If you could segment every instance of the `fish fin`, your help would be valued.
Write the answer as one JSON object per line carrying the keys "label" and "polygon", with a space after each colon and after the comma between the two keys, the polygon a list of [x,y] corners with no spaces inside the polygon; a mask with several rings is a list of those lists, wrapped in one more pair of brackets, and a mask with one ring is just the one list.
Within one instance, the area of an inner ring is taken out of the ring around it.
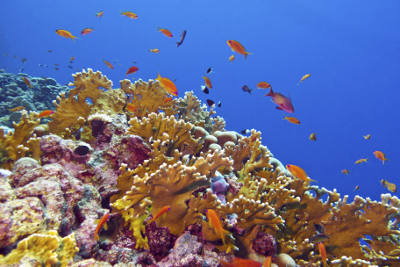
{"label": "fish fin", "polygon": [[[279,106],[277,106],[276,109],[280,110],[284,110]],[[284,119],[285,119],[285,118],[284,117]]]}
{"label": "fish fin", "polygon": [[244,55],[245,59],[247,59],[247,55],[251,55],[254,53],[248,52],[246,51]]}
{"label": "fish fin", "polygon": [[270,88],[270,92],[265,95],[266,96],[273,96],[274,92],[273,92],[272,88]]}

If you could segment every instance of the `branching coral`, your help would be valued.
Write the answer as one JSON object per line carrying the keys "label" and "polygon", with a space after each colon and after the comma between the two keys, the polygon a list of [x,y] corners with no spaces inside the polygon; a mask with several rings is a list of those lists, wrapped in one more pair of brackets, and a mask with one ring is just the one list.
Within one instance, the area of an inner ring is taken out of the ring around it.
{"label": "branching coral", "polygon": [[0,165],[2,168],[11,169],[15,161],[23,157],[29,153],[35,157],[38,158],[40,151],[38,148],[38,140],[32,134],[35,127],[39,125],[40,121],[37,117],[36,113],[32,112],[28,114],[26,111],[23,111],[21,120],[18,124],[14,123],[14,132],[9,131],[6,135],[1,127],[0,130],[0,150],[2,150],[3,157],[0,161]]}
{"label": "branching coral", "polygon": [[76,245],[74,234],[72,234],[63,238],[59,237],[56,231],[49,231],[44,234],[33,234],[19,242],[17,248],[12,251],[5,257],[0,256],[0,264],[10,265],[19,263],[22,258],[28,258],[33,260],[37,264],[45,266],[52,266],[58,264],[61,266],[68,266],[69,262],[73,259],[75,253],[79,250]]}
{"label": "branching coral", "polygon": [[[96,103],[97,100],[104,91],[102,88],[106,89],[111,89],[112,85],[111,81],[99,71],[95,72],[91,69],[89,67],[87,71],[83,70],[82,72],[74,74],[74,82],[69,85],[76,87],[69,91],[67,98],[65,93],[61,94],[54,103],[56,110],[51,116],[52,121],[49,122],[49,128],[51,132],[55,134],[68,136],[71,132],[76,131],[82,126],[83,126],[89,116],[92,105]],[[92,104],[88,103],[89,100]]]}

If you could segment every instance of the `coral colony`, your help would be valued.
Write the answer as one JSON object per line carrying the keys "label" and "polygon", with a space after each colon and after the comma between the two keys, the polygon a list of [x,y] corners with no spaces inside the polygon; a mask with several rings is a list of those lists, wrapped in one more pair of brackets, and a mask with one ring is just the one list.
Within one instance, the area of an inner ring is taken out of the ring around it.
{"label": "coral colony", "polygon": [[397,266],[400,254],[399,223],[400,199],[385,193],[380,203],[357,196],[352,202],[333,191],[311,185],[306,181],[293,177],[261,142],[260,132],[252,129],[249,136],[226,130],[224,120],[206,107],[190,91],[182,98],[172,98],[169,92],[156,80],[130,82],[122,79],[119,89],[112,89],[112,82],[100,72],[89,70],[74,75],[73,88],[67,93],[61,93],[54,102],[53,113],[41,119],[36,111],[20,110],[21,118],[9,131],[0,129],[0,266],[113,266],[246,266],[234,264],[246,259],[261,266],[267,257],[272,259],[272,266]]}

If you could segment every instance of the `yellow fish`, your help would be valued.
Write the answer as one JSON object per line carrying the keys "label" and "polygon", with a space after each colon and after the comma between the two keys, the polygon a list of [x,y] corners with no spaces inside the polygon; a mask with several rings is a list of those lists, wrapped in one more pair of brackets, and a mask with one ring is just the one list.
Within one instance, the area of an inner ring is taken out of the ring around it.
{"label": "yellow fish", "polygon": [[298,84],[299,84],[305,80],[306,79],[310,77],[312,75],[310,74],[306,74],[304,75],[303,75]]}
{"label": "yellow fish", "polygon": [[393,193],[397,192],[397,186],[393,183],[391,183],[384,179],[381,179],[380,181],[383,186],[388,190]]}
{"label": "yellow fish", "polygon": [[359,164],[365,162],[367,162],[368,159],[366,158],[362,158],[360,159],[355,161],[355,164]]}

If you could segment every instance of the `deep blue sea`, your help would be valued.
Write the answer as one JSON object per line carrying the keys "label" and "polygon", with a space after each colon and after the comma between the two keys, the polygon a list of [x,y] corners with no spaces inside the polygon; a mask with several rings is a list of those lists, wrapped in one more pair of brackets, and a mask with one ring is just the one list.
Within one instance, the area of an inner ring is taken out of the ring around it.
{"label": "deep blue sea", "polygon": [[[262,141],[282,163],[300,165],[317,184],[331,190],[335,187],[341,194],[358,195],[379,199],[380,194],[388,192],[380,183],[381,178],[394,183],[399,183],[400,141],[399,99],[400,95],[400,0],[339,0],[331,1],[297,0],[218,1],[214,0],[129,1],[71,0],[3,0],[0,11],[0,67],[14,73],[23,72],[33,76],[53,77],[62,85],[72,80],[71,74],[88,67],[101,71],[114,82],[114,88],[119,87],[119,81],[126,78],[125,73],[130,66],[137,66],[140,70],[127,78],[154,79],[158,73],[175,81],[180,97],[187,91],[192,90],[204,101],[208,98],[223,104],[215,110],[226,120],[226,129],[238,131],[251,127],[262,132]],[[277,110],[269,97],[263,95],[268,91],[255,88],[259,81],[268,81],[274,90],[291,98],[295,111],[292,115],[302,121],[299,126],[283,119],[285,112]],[[237,54],[234,61],[228,62],[232,52],[225,41],[237,39],[251,54],[246,58]],[[203,76],[210,66],[214,71],[209,76],[213,85],[208,96],[199,89],[204,82]],[[79,37],[75,40],[66,39],[56,34],[56,29],[64,29]],[[375,150],[383,151],[388,159],[384,165],[372,155]],[[169,29],[174,36],[170,39],[158,31],[158,27]],[[139,15],[136,20],[119,14],[124,11],[131,11]],[[188,30],[183,44],[177,48],[176,44],[183,30]],[[87,26],[95,30],[84,36],[79,33]],[[312,131],[316,133],[318,141],[312,142],[307,138]],[[243,84],[253,89],[251,94],[242,91]],[[308,72],[311,76],[298,85],[300,78]],[[367,163],[353,164],[359,158],[368,158]],[[102,60],[110,61],[115,68],[110,70]],[[147,51],[153,48],[160,48],[160,53],[154,54]],[[100,18],[95,16],[101,9],[105,14]],[[340,172],[345,168],[349,170],[348,176]],[[362,137],[367,134],[372,134],[369,141]],[[74,63],[69,63],[70,57],[75,57]],[[352,192],[357,184],[360,190]],[[59,64],[59,70],[54,69],[55,64]],[[28,59],[24,64],[22,58]]]}

